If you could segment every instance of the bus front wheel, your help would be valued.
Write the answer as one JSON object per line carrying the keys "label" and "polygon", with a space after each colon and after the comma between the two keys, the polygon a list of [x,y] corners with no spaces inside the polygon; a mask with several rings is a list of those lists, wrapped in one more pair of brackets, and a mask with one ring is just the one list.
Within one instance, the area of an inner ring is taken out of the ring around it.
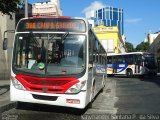
{"label": "bus front wheel", "polygon": [[93,85],[91,89],[90,102],[88,105],[88,108],[92,108],[92,104],[94,100],[95,94],[95,83],[93,83]]}
{"label": "bus front wheel", "polygon": [[126,75],[127,73],[127,77],[133,77],[133,71],[130,69],[128,69]]}
{"label": "bus front wheel", "polygon": [[23,103],[18,101],[15,103],[15,108],[17,109],[21,109],[23,107]]}

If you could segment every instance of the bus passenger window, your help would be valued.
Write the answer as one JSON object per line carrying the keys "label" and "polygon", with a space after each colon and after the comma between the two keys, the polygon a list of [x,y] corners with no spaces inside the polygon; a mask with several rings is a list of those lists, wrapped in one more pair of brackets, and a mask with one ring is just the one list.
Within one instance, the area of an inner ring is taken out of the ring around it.
{"label": "bus passenger window", "polygon": [[112,58],[111,57],[107,57],[107,63],[110,64],[112,63]]}

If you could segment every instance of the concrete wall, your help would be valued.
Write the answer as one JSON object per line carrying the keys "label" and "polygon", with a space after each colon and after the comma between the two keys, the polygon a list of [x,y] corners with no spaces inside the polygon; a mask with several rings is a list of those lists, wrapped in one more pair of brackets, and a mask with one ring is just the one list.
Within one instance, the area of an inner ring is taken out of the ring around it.
{"label": "concrete wall", "polygon": [[4,37],[3,34],[5,30],[14,30],[15,28],[15,16],[13,13],[13,20],[10,19],[10,16],[6,15],[3,15],[1,12],[0,14],[0,79],[8,79],[10,77],[11,63],[11,58],[13,46],[14,35],[15,34],[11,33],[6,34],[6,36],[8,39],[8,49],[4,51],[3,48],[3,41]]}

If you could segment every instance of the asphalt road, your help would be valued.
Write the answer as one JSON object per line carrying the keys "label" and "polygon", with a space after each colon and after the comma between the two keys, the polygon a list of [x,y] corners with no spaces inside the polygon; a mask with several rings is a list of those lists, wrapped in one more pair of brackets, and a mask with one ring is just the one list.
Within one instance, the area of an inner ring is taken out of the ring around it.
{"label": "asphalt road", "polygon": [[136,78],[118,78],[118,77],[113,79],[116,80],[116,95],[119,99],[117,103],[116,102],[116,106],[118,109],[117,113],[119,114],[123,113],[124,114],[160,114],[160,79],[159,77],[155,77],[151,76],[150,77],[146,77],[142,79]]}
{"label": "asphalt road", "polygon": [[137,77],[133,78],[129,78],[119,76],[115,77],[109,77],[105,88],[96,98],[92,105],[92,108],[88,108],[88,107],[84,110],[82,111],[75,109],[59,107],[47,106],[45,105],[27,104],[21,109],[12,109],[3,113],[2,116],[2,120],[57,120],[81,120],[79,119],[86,120],[107,120],[116,119],[145,120],[152,120],[154,119],[159,120],[160,118],[160,77],[146,77],[142,79],[141,79]]}

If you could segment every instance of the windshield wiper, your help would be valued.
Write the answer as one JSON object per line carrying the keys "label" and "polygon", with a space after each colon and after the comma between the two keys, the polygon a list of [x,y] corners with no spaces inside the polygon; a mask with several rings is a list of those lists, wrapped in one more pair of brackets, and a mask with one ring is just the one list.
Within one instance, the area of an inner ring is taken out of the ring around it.
{"label": "windshield wiper", "polygon": [[63,35],[61,38],[63,41],[69,34],[69,32],[67,32],[64,34]]}

